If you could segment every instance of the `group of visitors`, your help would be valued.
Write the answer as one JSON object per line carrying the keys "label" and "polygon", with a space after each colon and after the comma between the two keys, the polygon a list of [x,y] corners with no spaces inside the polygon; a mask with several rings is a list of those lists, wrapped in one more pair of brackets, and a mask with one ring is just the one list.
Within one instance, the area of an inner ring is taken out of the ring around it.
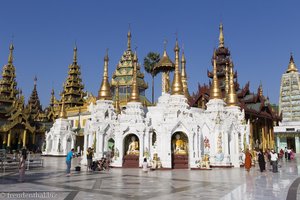
{"label": "group of visitors", "polygon": [[[286,147],[284,151],[281,149],[279,153],[276,153],[273,148],[272,150],[266,149],[264,153],[263,152],[261,149],[257,152],[257,159],[259,166],[261,172],[265,171],[267,162],[269,162],[272,167],[272,172],[276,173],[277,171],[278,173],[278,160],[282,158],[284,154],[286,160],[289,160],[294,159],[294,155],[293,151],[289,148],[288,150]],[[252,155],[248,149],[247,148],[245,155],[245,159],[244,164],[245,169],[249,172],[251,167],[252,167]]]}
{"label": "group of visitors", "polygon": [[280,153],[280,154],[282,158],[284,153],[285,160],[293,160],[295,155],[294,151],[290,148],[285,147],[285,148],[283,151],[281,148]]}
{"label": "group of visitors", "polygon": [[105,157],[103,157],[99,160],[97,160],[93,161],[91,167],[90,165],[90,170],[95,171],[109,171],[110,165],[110,159]]}

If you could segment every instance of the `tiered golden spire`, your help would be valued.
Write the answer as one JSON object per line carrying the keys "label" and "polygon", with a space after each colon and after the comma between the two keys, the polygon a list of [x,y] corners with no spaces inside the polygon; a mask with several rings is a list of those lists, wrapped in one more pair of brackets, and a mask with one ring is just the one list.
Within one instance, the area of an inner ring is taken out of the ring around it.
{"label": "tiered golden spire", "polygon": [[13,52],[14,48],[13,44],[11,44],[9,49],[10,51],[8,59],[8,63],[11,64],[13,63]]}
{"label": "tiered golden spire", "polygon": [[[237,106],[237,96],[235,88],[234,79],[233,64],[231,61],[230,65],[230,69],[229,82],[230,82],[228,95],[226,101],[227,99],[227,106]],[[227,65],[226,66],[227,68]]]}
{"label": "tiered golden spire", "polygon": [[179,51],[180,51],[178,43],[178,39],[176,37],[176,42],[174,50],[175,54],[175,69],[174,76],[172,84],[172,90],[171,94],[174,95],[183,95],[183,87],[180,73],[179,66]]}
{"label": "tiered golden spire", "polygon": [[131,91],[130,100],[128,101],[133,102],[140,102],[139,93],[139,91],[137,83],[137,65],[138,61],[137,57],[137,53],[135,51],[133,61],[133,65],[134,69],[133,70],[132,87]]}
{"label": "tiered golden spire", "polygon": [[222,23],[220,23],[219,30],[220,31],[219,36],[219,47],[224,47],[224,38],[223,31],[223,27]]}
{"label": "tiered golden spire", "polygon": [[290,60],[287,71],[285,72],[287,73],[294,72],[298,72],[298,70],[294,62],[293,55],[291,52]]}
{"label": "tiered golden spire", "polygon": [[130,50],[131,48],[131,33],[130,26],[127,34],[127,50]]}
{"label": "tiered golden spire", "polygon": [[104,58],[104,66],[103,77],[100,89],[98,92],[98,99],[103,100],[111,100],[112,98],[110,85],[108,79],[108,63],[109,59],[108,54],[108,49]]}
{"label": "tiered golden spire", "polygon": [[59,116],[59,118],[66,119],[67,117],[67,115],[65,109],[65,105],[64,96],[63,94],[62,99],[61,110]]}
{"label": "tiered golden spire", "polygon": [[181,76],[183,88],[183,93],[187,99],[188,98],[190,97],[188,89],[187,81],[186,66],[186,61],[184,51],[182,52],[181,65]]}
{"label": "tiered golden spire", "polygon": [[75,46],[73,50],[73,63],[75,63],[76,65],[77,61],[77,46],[75,43]]}
{"label": "tiered golden spire", "polygon": [[217,76],[217,72],[216,57],[216,53],[214,50],[213,62],[214,66],[213,67],[213,81],[210,91],[210,99],[221,99],[221,94],[219,86],[219,82]]}
{"label": "tiered golden spire", "polygon": [[115,92],[115,112],[118,114],[122,113],[121,112],[119,98],[119,82],[117,82]]}

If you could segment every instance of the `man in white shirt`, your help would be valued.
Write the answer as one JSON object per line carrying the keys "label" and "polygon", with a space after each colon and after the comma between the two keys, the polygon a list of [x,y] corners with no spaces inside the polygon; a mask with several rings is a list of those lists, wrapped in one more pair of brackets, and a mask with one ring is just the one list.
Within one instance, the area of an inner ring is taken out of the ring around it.
{"label": "man in white shirt", "polygon": [[274,173],[278,172],[278,168],[277,164],[278,156],[276,152],[274,152],[273,148],[271,151],[271,160],[272,168]]}

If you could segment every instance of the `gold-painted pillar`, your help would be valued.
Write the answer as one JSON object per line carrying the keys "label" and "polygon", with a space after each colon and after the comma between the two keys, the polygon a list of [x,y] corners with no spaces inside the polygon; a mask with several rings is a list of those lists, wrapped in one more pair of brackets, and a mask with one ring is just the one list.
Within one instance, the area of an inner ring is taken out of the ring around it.
{"label": "gold-painted pillar", "polygon": [[262,140],[262,147],[263,151],[265,151],[265,147],[266,143],[265,138],[264,127],[261,127],[261,134],[262,138],[261,136]]}
{"label": "gold-painted pillar", "polygon": [[274,135],[272,127],[273,126],[269,127],[270,139],[270,147],[273,149],[275,149],[274,142]]}
{"label": "gold-painted pillar", "polygon": [[23,133],[23,147],[26,147],[26,141],[27,137],[26,139],[27,134],[27,130],[25,129]]}
{"label": "gold-painted pillar", "polygon": [[11,131],[10,129],[7,137],[7,147],[10,147],[11,141]]}

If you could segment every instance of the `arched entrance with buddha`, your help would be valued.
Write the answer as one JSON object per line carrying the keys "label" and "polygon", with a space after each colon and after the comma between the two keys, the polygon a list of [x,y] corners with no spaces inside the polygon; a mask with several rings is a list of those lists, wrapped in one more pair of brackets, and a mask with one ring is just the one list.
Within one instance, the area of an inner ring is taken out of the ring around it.
{"label": "arched entrance with buddha", "polygon": [[188,169],[189,167],[189,161],[188,157],[189,157],[188,153],[189,151],[188,146],[189,142],[188,137],[184,132],[179,131],[172,134],[171,141],[172,161],[172,168],[175,169]]}
{"label": "arched entrance with buddha", "polygon": [[121,165],[125,168],[138,168],[139,166],[139,156],[140,152],[139,151],[140,147],[139,140],[138,136],[134,134],[128,134],[128,135],[124,137],[123,144],[124,152],[123,161],[123,165]]}

